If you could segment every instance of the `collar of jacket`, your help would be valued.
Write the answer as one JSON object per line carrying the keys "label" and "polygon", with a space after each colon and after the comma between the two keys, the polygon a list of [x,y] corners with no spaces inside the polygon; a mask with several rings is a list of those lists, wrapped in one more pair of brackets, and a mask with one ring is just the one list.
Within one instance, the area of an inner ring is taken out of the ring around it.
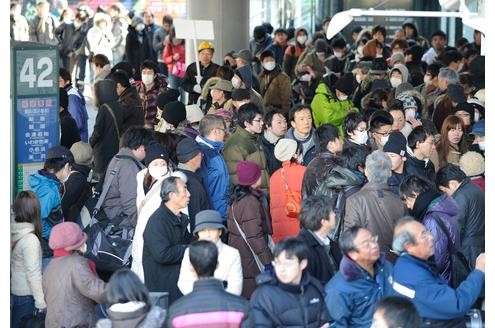
{"label": "collar of jacket", "polygon": [[315,129],[313,127],[311,130],[307,137],[306,137],[303,139],[298,138],[295,133],[295,129],[292,127],[291,127],[288,132],[287,135],[292,139],[303,144],[311,140],[313,137],[315,133]]}
{"label": "collar of jacket", "polygon": [[242,126],[238,126],[235,132],[233,133],[237,134],[244,139],[244,138],[249,139],[256,141],[258,141],[258,139],[260,135],[255,133],[256,134],[249,133],[246,129],[241,127]]}
{"label": "collar of jacket", "polygon": [[321,245],[314,235],[312,234],[315,234],[311,232],[305,228],[301,228],[300,233],[303,236],[309,247],[321,246]]}
{"label": "collar of jacket", "polygon": [[274,133],[267,129],[265,129],[264,133],[263,131],[263,136],[270,144],[275,145],[278,141],[280,138],[275,135]]}
{"label": "collar of jacket", "polygon": [[40,175],[50,180],[52,180],[58,184],[56,185],[60,184],[60,182],[55,174],[48,172],[46,169],[42,169],[38,171],[39,175]]}
{"label": "collar of jacket", "polygon": [[[370,276],[370,274],[351,259],[347,255],[343,255],[340,265],[339,270],[343,276],[346,281],[353,281],[366,278],[368,276]],[[374,265],[375,271],[375,275],[377,271],[378,273],[378,269],[384,265],[385,261],[385,255],[382,253],[380,253],[380,256]]]}
{"label": "collar of jacket", "polygon": [[193,292],[197,290],[208,289],[219,289],[224,290],[224,286],[222,281],[213,277],[208,277],[210,278],[201,278],[195,281],[193,285]]}
{"label": "collar of jacket", "polygon": [[163,210],[167,212],[168,216],[177,218],[177,220],[173,220],[173,224],[179,226],[187,226],[187,225],[189,222],[189,220],[186,215],[185,215],[181,212],[179,212],[179,215],[177,215],[170,210],[165,204],[163,201],[162,204]]}
{"label": "collar of jacket", "polygon": [[362,188],[361,190],[377,190],[377,191],[381,190],[385,190],[389,191],[389,187],[388,187],[387,183],[382,184],[367,182]]}
{"label": "collar of jacket", "polygon": [[416,263],[416,264],[425,268],[430,271],[433,275],[438,276],[436,272],[436,265],[433,256],[430,259],[426,260],[422,260],[405,252],[401,254],[401,257],[403,257],[409,261],[412,262]]}
{"label": "collar of jacket", "polygon": [[460,184],[456,191],[453,193],[452,197],[459,192],[463,192],[460,190],[463,189],[470,181],[471,183],[471,179],[468,177],[467,177],[462,180]]}
{"label": "collar of jacket", "polygon": [[205,137],[198,135],[195,140],[200,144],[202,144],[208,147],[216,150],[219,152],[221,152],[222,151],[224,147],[224,143],[222,142],[211,141]]}

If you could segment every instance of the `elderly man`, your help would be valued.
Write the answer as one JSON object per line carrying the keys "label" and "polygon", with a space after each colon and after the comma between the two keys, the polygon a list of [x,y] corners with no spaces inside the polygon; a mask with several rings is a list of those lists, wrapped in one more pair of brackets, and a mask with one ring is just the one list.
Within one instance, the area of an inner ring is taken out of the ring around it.
{"label": "elderly man", "polygon": [[146,286],[150,292],[169,292],[169,303],[173,302],[182,296],[182,294],[177,285],[180,271],[180,266],[186,249],[191,239],[190,233],[188,230],[189,220],[187,216],[181,213],[181,209],[187,207],[190,199],[190,194],[183,180],[177,177],[174,176],[164,179],[160,192],[162,203],[158,209],[153,213],[149,219],[143,234],[143,266]]}
{"label": "elderly man", "polygon": [[385,260],[385,255],[380,252],[378,245],[378,236],[373,236],[368,229],[358,226],[354,226],[342,233],[339,239],[339,245],[343,255],[338,273],[325,285],[326,296],[325,301],[331,316],[335,321],[334,327],[368,328],[372,321],[375,302],[392,293],[392,264]]}
{"label": "elderly man", "polygon": [[365,172],[368,181],[360,191],[347,198],[346,202],[344,224],[344,231],[355,225],[359,225],[367,227],[373,235],[377,235],[380,250],[386,254],[387,259],[394,261],[393,255],[390,251],[392,243],[393,228],[398,219],[407,214],[407,209],[398,196],[389,190],[387,183],[388,179],[391,175],[392,163],[388,156],[381,150],[377,150],[367,156]]}
{"label": "elderly man", "polygon": [[400,254],[394,268],[393,277],[393,293],[410,298],[417,308],[420,315],[423,319],[424,326],[449,327],[465,327],[464,316],[476,301],[482,290],[485,279],[485,257],[484,253],[478,256],[475,268],[461,284],[455,289],[449,286],[436,272],[429,259],[434,253],[433,237],[422,224],[411,217],[406,217],[399,220],[395,228],[393,243],[394,251]]}

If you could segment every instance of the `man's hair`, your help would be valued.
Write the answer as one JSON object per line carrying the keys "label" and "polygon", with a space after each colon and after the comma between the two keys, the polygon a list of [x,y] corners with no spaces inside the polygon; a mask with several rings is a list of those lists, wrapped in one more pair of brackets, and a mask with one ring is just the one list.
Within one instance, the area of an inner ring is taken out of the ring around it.
{"label": "man's hair", "polygon": [[376,305],[375,312],[380,311],[388,327],[415,328],[420,327],[421,320],[418,311],[413,302],[404,297],[398,296],[387,296],[379,301]]}
{"label": "man's hair", "polygon": [[162,24],[168,23],[170,25],[174,24],[173,23],[173,17],[170,15],[164,15],[162,19]]}
{"label": "man's hair", "polygon": [[321,195],[312,195],[302,200],[301,211],[299,217],[302,227],[308,230],[313,231],[318,231],[321,227],[321,219],[329,220],[330,213],[335,210],[335,198],[328,199],[328,197]]}
{"label": "man's hair", "polygon": [[334,126],[330,124],[323,124],[317,128],[315,132],[317,149],[318,152],[322,152],[327,150],[327,146],[328,142],[333,141],[334,141],[339,138],[340,138],[338,129]]}
{"label": "man's hair", "polygon": [[390,47],[391,49],[395,49],[393,48],[397,45],[402,49],[404,49],[404,52],[409,46],[407,40],[403,39],[395,39],[391,42]]}
{"label": "man's hair", "polygon": [[310,105],[304,104],[298,104],[291,108],[289,112],[289,120],[290,122],[294,121],[296,113],[303,110],[309,110],[310,113],[312,113]]}
{"label": "man's hair", "polygon": [[392,246],[393,251],[399,255],[405,252],[404,245],[406,242],[413,245],[416,243],[415,238],[410,231],[404,228],[404,226],[414,221],[416,221],[414,217],[410,216],[404,216],[398,220],[395,226],[393,239]]}
{"label": "man's hair", "polygon": [[121,69],[117,69],[116,71],[110,74],[109,78],[115,81],[117,83],[115,84],[120,84],[122,87],[127,88],[130,86],[129,77],[126,71],[125,71]]}
{"label": "man's hair", "polygon": [[451,163],[449,163],[444,166],[437,172],[436,179],[436,184],[438,188],[440,187],[444,187],[448,188],[449,184],[449,181],[454,180],[458,182],[462,182],[466,177],[466,175],[459,166],[457,166]]}
{"label": "man's hair", "polygon": [[384,26],[380,25],[377,25],[372,28],[372,36],[379,32],[386,38],[387,34],[386,32],[386,28]]}
{"label": "man's hair", "polygon": [[130,78],[131,77],[134,75],[135,71],[133,67],[129,62],[125,61],[121,61],[113,66],[111,70],[111,72],[114,72],[118,70],[122,70],[126,72]]}
{"label": "man's hair", "polygon": [[285,251],[286,258],[297,257],[298,261],[301,262],[306,259],[308,259],[308,254],[309,252],[308,247],[305,242],[293,237],[284,238],[280,243],[276,245],[274,252],[274,258],[277,258],[281,253]]}
{"label": "man's hair", "polygon": [[357,225],[351,227],[343,232],[341,234],[339,238],[339,246],[343,254],[347,255],[349,252],[353,251],[357,251],[356,244],[355,246],[354,240],[356,237],[360,229],[366,229],[361,226]]}
{"label": "man's hair", "polygon": [[67,69],[63,68],[59,68],[59,76],[65,81],[71,81],[71,75],[70,73]]}
{"label": "man's hair", "polygon": [[226,127],[224,119],[220,116],[211,114],[207,114],[200,120],[199,125],[199,132],[201,136],[205,137],[209,135],[215,128],[219,128],[221,126],[225,129]]}
{"label": "man's hair", "polygon": [[393,111],[401,111],[402,113],[406,112],[404,110],[403,102],[401,100],[397,99],[394,98],[388,102],[387,107],[388,112]]}
{"label": "man's hair", "polygon": [[357,112],[350,112],[350,113],[346,115],[343,121],[343,127],[344,133],[346,137],[350,136],[355,129],[357,129],[358,126],[360,122],[364,122],[367,123],[365,118],[361,113]]}
{"label": "man's hair", "polygon": [[438,30],[436,31],[432,34],[431,39],[433,39],[433,37],[438,36],[442,37],[442,38],[446,39],[446,33],[441,30]]}
{"label": "man's hair", "polygon": [[432,79],[438,76],[439,72],[442,67],[441,64],[435,62],[427,66],[426,72],[431,74],[432,78]]}
{"label": "man's hair", "polygon": [[346,48],[346,42],[343,38],[339,37],[335,38],[334,38],[331,43],[331,48],[344,49]]}
{"label": "man's hair", "polygon": [[370,154],[370,150],[367,146],[361,145],[350,145],[344,147],[342,152],[339,156],[343,162],[343,166],[351,170],[358,171],[360,166],[363,170],[366,166],[366,157]]}
{"label": "man's hair", "polygon": [[190,262],[196,273],[199,278],[213,277],[218,261],[218,250],[216,245],[209,241],[203,240],[199,240],[190,244],[189,249],[189,256]]}
{"label": "man's hair", "polygon": [[409,197],[413,197],[416,195],[418,195],[430,190],[434,189],[434,186],[430,182],[423,178],[415,175],[412,175],[405,178],[400,185],[399,190],[400,188],[400,194],[402,198]]}
{"label": "man's hair", "polygon": [[268,111],[264,116],[263,120],[265,127],[271,127],[272,125],[272,121],[276,114],[281,115],[285,118],[286,118],[284,114],[281,112],[275,109]]}
{"label": "man's hair", "polygon": [[169,193],[173,192],[174,193],[178,193],[178,189],[177,182],[181,178],[174,176],[170,176],[163,180],[160,192],[160,196],[163,202],[167,202],[170,200]]}
{"label": "man's hair", "polygon": [[459,76],[457,72],[447,67],[441,67],[438,74],[438,78],[443,80],[447,81],[448,84],[455,84],[459,83]]}
{"label": "man's hair", "polygon": [[121,303],[136,302],[143,302],[148,306],[152,305],[149,296],[149,292],[146,286],[141,281],[137,275],[132,271],[128,269],[121,269],[113,273],[105,288],[105,294],[109,305]]}
{"label": "man's hair", "polygon": [[375,132],[385,125],[393,125],[393,118],[391,114],[384,110],[378,110],[372,114],[370,118],[369,129],[371,132]]}
{"label": "man's hair", "polygon": [[141,72],[143,69],[151,69],[153,70],[155,74],[160,72],[160,71],[157,65],[153,61],[149,60],[145,60],[141,65],[140,68]]}
{"label": "man's hair", "polygon": [[412,149],[410,150],[415,150],[416,148],[416,144],[417,142],[422,143],[430,136],[432,135],[429,131],[422,126],[417,126],[417,127],[413,129],[407,138],[408,147]]}
{"label": "man's hair", "polygon": [[456,50],[449,50],[444,53],[442,57],[442,63],[446,66],[450,65],[450,63],[455,62],[457,62],[463,59],[463,57],[461,53]]}
{"label": "man's hair", "polygon": [[95,54],[92,59],[92,63],[95,64],[96,67],[103,67],[110,64],[110,62],[106,55],[100,54]]}
{"label": "man's hair", "polygon": [[251,124],[252,122],[255,118],[257,114],[263,115],[262,111],[260,110],[258,106],[252,103],[247,103],[240,106],[240,107],[238,111],[238,123],[240,127],[245,128],[245,122],[247,122]]}
{"label": "man's hair", "polygon": [[131,126],[124,134],[122,137],[122,147],[126,147],[135,150],[142,145],[146,147],[153,140],[153,136],[151,131],[141,126]]}
{"label": "man's hair", "polygon": [[392,163],[388,155],[381,150],[376,150],[366,157],[366,163],[367,177],[369,182],[374,183],[382,184],[386,184],[389,177],[389,173],[392,167]]}
{"label": "man's hair", "polygon": [[66,164],[71,162],[68,158],[53,158],[49,159],[46,159],[44,163],[44,169],[52,171],[56,173],[63,169]]}

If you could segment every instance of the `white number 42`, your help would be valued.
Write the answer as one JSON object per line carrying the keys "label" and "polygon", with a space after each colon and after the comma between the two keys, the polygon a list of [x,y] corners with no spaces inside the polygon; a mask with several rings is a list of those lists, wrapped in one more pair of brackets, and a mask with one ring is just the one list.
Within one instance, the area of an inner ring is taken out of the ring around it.
{"label": "white number 42", "polygon": [[53,80],[46,78],[51,74],[53,70],[53,64],[51,59],[47,57],[41,57],[37,63],[37,70],[41,70],[38,77],[36,76],[34,68],[34,58],[27,58],[20,72],[20,82],[27,83],[29,84],[29,88],[34,88],[37,81],[37,87],[53,87]]}

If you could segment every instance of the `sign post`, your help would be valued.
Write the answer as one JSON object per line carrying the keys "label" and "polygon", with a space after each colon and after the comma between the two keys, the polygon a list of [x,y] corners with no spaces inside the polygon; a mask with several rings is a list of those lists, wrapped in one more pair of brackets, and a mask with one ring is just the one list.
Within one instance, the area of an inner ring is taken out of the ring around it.
{"label": "sign post", "polygon": [[57,47],[29,42],[11,42],[11,61],[12,65],[11,84],[11,117],[12,133],[11,140],[13,153],[12,170],[14,176],[12,185],[12,197],[22,190],[29,189],[28,179],[29,175],[42,168],[48,149],[59,144],[60,137],[59,128],[59,88],[58,84],[59,68],[59,56]]}

